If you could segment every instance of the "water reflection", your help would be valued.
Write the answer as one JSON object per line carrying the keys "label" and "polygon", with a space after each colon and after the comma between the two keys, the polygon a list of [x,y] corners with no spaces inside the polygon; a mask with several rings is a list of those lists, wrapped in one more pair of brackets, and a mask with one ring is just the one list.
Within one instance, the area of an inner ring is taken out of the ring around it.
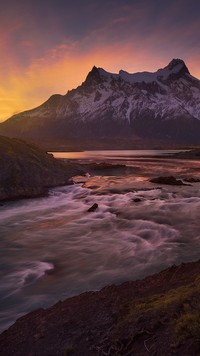
{"label": "water reflection", "polygon": [[91,151],[69,152],[48,152],[52,154],[53,154],[55,158],[77,159],[91,159],[95,160],[110,159],[118,159],[125,160],[129,159],[133,157],[144,157],[153,156],[151,157],[170,155],[179,152],[184,151],[186,150],[113,150],[99,150],[96,151]]}

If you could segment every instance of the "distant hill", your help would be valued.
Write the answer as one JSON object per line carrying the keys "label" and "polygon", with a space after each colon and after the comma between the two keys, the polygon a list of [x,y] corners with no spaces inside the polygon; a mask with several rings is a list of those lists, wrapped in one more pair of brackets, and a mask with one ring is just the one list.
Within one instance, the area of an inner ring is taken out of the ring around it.
{"label": "distant hill", "polygon": [[123,148],[140,147],[158,144],[200,144],[200,81],[192,76],[183,60],[174,58],[166,67],[153,73],[145,72],[130,74],[122,70],[117,74],[107,72],[103,69],[94,67],[80,86],[64,95],[53,95],[43,104],[35,109],[23,112],[13,116],[0,125],[0,133],[8,136],[24,138],[39,142],[47,143],[56,147],[64,145],[72,149],[97,148]]}
{"label": "distant hill", "polygon": [[28,144],[20,139],[11,139],[6,137],[0,136],[0,199],[1,201],[9,199],[26,198],[38,196],[47,193],[47,189],[50,187],[67,184],[70,177],[79,173],[78,169],[73,165],[67,164],[59,160],[54,159],[53,156],[37,148],[36,146]]}

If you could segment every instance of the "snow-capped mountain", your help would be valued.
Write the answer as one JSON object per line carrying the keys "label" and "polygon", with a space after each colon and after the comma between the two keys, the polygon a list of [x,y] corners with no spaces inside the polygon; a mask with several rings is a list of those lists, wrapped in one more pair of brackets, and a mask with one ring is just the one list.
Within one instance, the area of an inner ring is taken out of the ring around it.
{"label": "snow-capped mountain", "polygon": [[145,72],[130,74],[122,70],[117,74],[110,73],[101,68],[94,67],[80,86],[70,91],[65,95],[53,95],[42,105],[34,109],[15,115],[0,125],[0,133],[12,136],[35,139],[54,139],[63,141],[77,139],[126,139],[133,140],[137,138],[156,140],[167,140],[171,142],[187,143],[191,144],[200,143],[200,81],[191,75],[182,59],[173,59],[166,67],[153,73]]}

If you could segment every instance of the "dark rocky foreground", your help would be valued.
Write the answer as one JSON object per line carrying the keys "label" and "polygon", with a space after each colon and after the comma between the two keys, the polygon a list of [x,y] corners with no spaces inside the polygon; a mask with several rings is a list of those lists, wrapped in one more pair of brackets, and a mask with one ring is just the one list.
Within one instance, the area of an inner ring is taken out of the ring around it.
{"label": "dark rocky foreground", "polygon": [[125,283],[119,286],[109,286],[104,288],[99,292],[88,292],[61,302],[48,309],[39,309],[17,320],[15,324],[0,335],[0,355],[5,356],[11,355],[30,356],[81,355],[85,356],[106,355],[160,355],[167,355],[196,356],[200,354],[200,261],[192,263],[184,264],[177,266],[173,266],[159,273],[141,280]]}
{"label": "dark rocky foreground", "polygon": [[81,174],[75,164],[66,163],[59,160],[54,159],[53,156],[47,153],[33,145],[27,143],[19,139],[11,139],[6,137],[0,136],[0,201],[11,199],[24,198],[28,198],[42,195],[46,193],[48,188],[50,187],[67,184],[69,179],[76,174]]}

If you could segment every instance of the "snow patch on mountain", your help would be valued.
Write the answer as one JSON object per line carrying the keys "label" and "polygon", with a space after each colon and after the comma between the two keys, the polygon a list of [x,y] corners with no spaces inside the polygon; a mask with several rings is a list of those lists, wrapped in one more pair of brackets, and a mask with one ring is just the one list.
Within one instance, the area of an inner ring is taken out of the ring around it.
{"label": "snow patch on mountain", "polygon": [[182,70],[189,74],[189,72],[183,61],[179,59],[175,59],[170,62],[168,66],[155,72],[139,72],[132,74],[129,73],[123,70],[119,70],[119,74],[110,73],[101,68],[98,68],[99,74],[103,77],[108,81],[110,81],[113,79],[118,79],[120,78],[127,82],[132,83],[130,84],[139,83],[143,83],[141,82],[149,83],[156,82],[160,83],[160,81],[166,81],[169,77],[170,75],[177,74]]}

